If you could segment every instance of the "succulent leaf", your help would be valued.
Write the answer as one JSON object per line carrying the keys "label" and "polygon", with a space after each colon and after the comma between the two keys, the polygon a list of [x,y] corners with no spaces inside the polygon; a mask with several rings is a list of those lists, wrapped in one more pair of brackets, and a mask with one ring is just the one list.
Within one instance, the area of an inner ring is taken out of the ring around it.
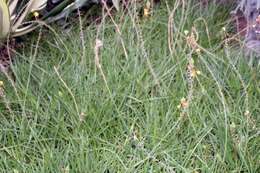
{"label": "succulent leaf", "polygon": [[4,0],[0,0],[0,39],[5,38],[9,32],[10,30],[10,19],[9,12],[6,2]]}
{"label": "succulent leaf", "polygon": [[38,11],[44,9],[45,8],[47,4],[47,0],[34,0],[31,7],[31,11],[30,12]]}

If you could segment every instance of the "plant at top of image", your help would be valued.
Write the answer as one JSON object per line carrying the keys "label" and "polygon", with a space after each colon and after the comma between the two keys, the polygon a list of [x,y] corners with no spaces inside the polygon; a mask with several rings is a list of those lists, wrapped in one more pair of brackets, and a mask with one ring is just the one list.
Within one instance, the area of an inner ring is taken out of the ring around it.
{"label": "plant at top of image", "polygon": [[[101,2],[100,0],[0,0],[0,39],[5,40],[10,33],[11,38],[12,37],[20,36],[32,31],[45,23],[50,23],[66,17],[73,11],[91,3],[93,4]],[[118,4],[119,0],[113,0],[113,4]],[[119,5],[114,5],[117,7]]]}

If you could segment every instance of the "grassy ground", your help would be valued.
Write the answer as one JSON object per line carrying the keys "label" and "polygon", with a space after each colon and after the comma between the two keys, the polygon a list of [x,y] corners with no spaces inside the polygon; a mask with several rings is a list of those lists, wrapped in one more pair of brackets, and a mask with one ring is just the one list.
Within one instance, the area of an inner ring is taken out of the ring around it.
{"label": "grassy ground", "polygon": [[[260,172],[260,139],[259,135],[260,91],[259,85],[260,67],[255,65],[259,59],[251,62],[244,55],[243,48],[239,49],[222,40],[223,32],[222,27],[226,27],[230,16],[227,8],[210,4],[207,9],[198,3],[194,5],[177,3],[168,4],[170,10],[162,3],[151,8],[152,18],[138,18],[133,5],[127,13],[118,12],[113,17],[121,33],[121,37],[115,25],[107,15],[100,24],[85,25],[90,21],[83,18],[83,24],[69,26],[70,32],[55,27],[48,33],[44,27],[40,36],[31,37],[15,55],[15,61],[12,67],[15,78],[14,82],[8,80],[7,74],[1,73],[1,79],[4,83],[0,103],[0,138],[1,144],[0,159],[0,172],[137,172]],[[102,40],[103,46],[94,48],[97,39]],[[244,45],[235,34],[236,44]],[[101,68],[96,64],[99,57]],[[80,27],[84,36],[82,40]],[[190,32],[185,35],[185,29]],[[177,11],[172,10],[178,6]]]}

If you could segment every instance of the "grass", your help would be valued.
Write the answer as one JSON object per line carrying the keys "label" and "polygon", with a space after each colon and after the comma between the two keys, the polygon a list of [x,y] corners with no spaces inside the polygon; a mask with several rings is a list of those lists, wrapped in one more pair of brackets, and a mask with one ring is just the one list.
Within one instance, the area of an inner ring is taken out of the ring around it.
{"label": "grass", "polygon": [[[242,49],[238,49],[221,39],[222,27],[226,26],[230,17],[228,8],[211,4],[206,9],[200,3],[180,5],[170,18],[165,3],[153,5],[151,18],[136,17],[134,6],[130,6],[129,12],[119,12],[113,17],[121,32],[121,38],[117,31],[115,25],[107,15],[100,24],[85,25],[89,21],[83,19],[83,25],[70,25],[70,32],[55,27],[50,31],[43,27],[40,37],[36,34],[25,41],[21,49],[15,55],[12,70],[16,80],[12,83],[3,72],[0,77],[4,83],[0,109],[1,172],[159,172],[258,172],[260,159],[259,115],[260,109],[259,66],[250,64]],[[97,39],[102,40],[103,44],[96,52],[101,64],[101,68],[104,73],[103,78],[96,63],[94,47]],[[187,39],[192,31],[200,36],[193,46],[189,46]],[[85,50],[82,48],[81,27],[84,36]],[[168,4],[171,10],[179,4],[173,2]],[[123,44],[125,45],[128,59],[126,59]],[[184,33],[184,29],[189,31],[188,37]],[[200,53],[195,52],[200,47]],[[202,74],[195,74],[199,70]],[[242,45],[243,41],[236,42]]]}

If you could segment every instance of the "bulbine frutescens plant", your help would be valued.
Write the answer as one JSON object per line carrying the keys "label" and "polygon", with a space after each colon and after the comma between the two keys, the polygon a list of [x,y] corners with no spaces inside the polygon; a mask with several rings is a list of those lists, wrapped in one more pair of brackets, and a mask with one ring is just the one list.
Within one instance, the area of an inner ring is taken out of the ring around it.
{"label": "bulbine frutescens plant", "polygon": [[36,24],[29,24],[25,25],[26,20],[31,20],[32,15],[33,13],[38,14],[38,11],[40,11],[45,8],[47,4],[47,0],[31,0],[27,1],[23,0],[0,0],[0,38],[3,39],[7,37],[9,33],[13,35],[21,35],[26,33],[36,28]]}
{"label": "bulbine frutescens plant", "polygon": [[[9,35],[13,37],[20,36],[32,31],[36,28],[44,23],[49,23],[60,19],[66,17],[71,12],[81,7],[90,3],[99,3],[101,0],[0,0],[0,39],[3,40]],[[113,4],[115,2],[119,0],[113,0]]]}

